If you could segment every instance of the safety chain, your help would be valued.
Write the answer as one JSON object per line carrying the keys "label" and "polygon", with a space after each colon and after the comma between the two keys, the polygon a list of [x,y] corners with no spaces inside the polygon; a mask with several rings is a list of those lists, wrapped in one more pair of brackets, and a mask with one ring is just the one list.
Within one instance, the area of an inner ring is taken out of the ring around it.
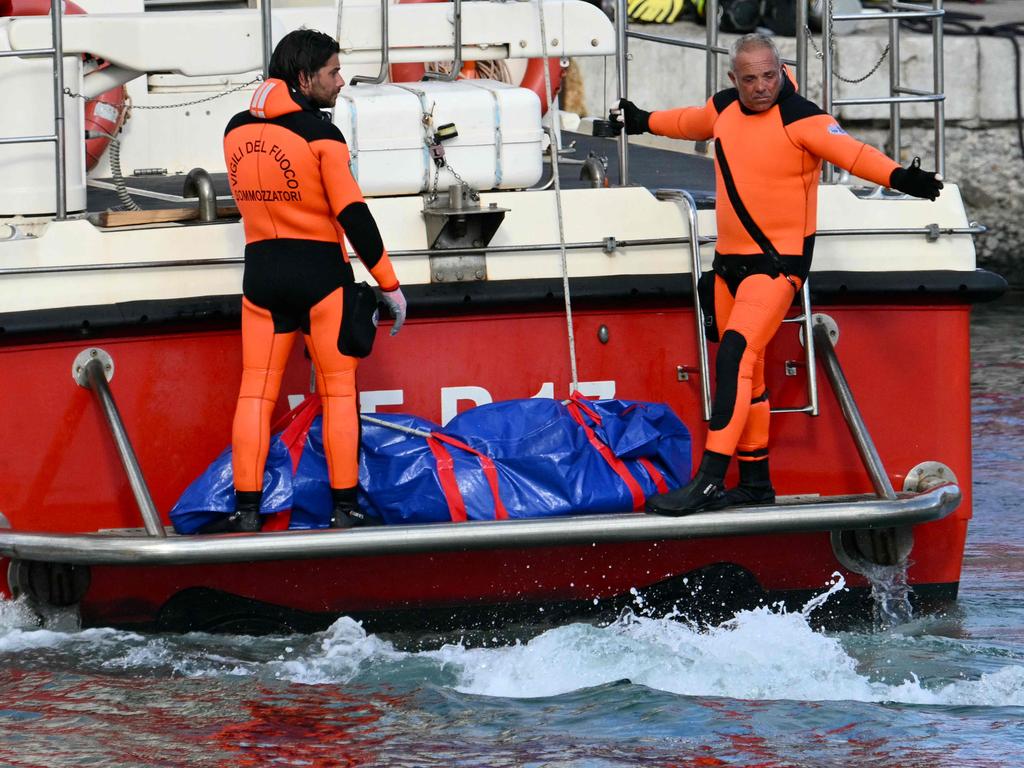
{"label": "safety chain", "polygon": [[[263,76],[259,75],[254,79],[220,93],[194,100],[176,104],[156,105],[139,105],[132,103],[130,109],[150,110],[171,109],[195,105],[211,101],[247,88],[252,85],[263,80]],[[70,88],[65,87],[63,93],[71,98],[79,98],[88,101],[91,97],[86,97],[81,94],[72,92]]]}
{"label": "safety chain", "polygon": [[[890,49],[889,43],[887,44],[880,57],[871,69],[866,74],[859,78],[848,78],[841,75],[836,70],[832,71],[835,78],[849,84],[856,84],[865,81],[875,73],[888,56]],[[824,59],[824,54],[818,47],[814,41],[813,33],[805,24],[804,28],[808,36],[809,41],[814,49],[816,58],[820,59]],[[831,47],[834,60],[835,47],[834,49],[834,41]]]}
{"label": "safety chain", "polygon": [[433,126],[433,110],[436,105],[436,101],[431,107],[431,112],[422,112],[422,123],[424,130],[424,143],[435,165],[434,175],[429,188],[428,202],[435,202],[438,198],[438,188],[439,175],[442,168],[446,168],[459,183],[469,189],[470,199],[479,202],[479,194],[472,188],[466,182],[448,161],[440,140],[436,140],[436,136]]}
{"label": "safety chain", "polygon": [[[849,84],[855,84],[865,81],[875,73],[887,57],[890,51],[890,44],[886,44],[881,56],[871,69],[862,77],[853,79],[844,77],[834,70],[833,74],[836,79]],[[814,35],[806,24],[804,30],[815,52],[815,56],[820,60],[824,59],[824,54],[814,41]],[[827,15],[826,22],[830,31],[833,25],[834,7],[834,0],[828,0]],[[835,56],[835,35],[830,33],[830,54],[834,64]]]}
{"label": "safety chain", "polygon": [[[475,201],[479,201],[479,196],[478,192],[468,185],[455,169],[445,160],[441,165],[435,164],[435,170],[430,189],[428,200],[433,203],[438,197],[437,186],[441,169],[446,168],[457,181],[468,188],[470,199]],[[428,148],[431,145],[427,143]]]}

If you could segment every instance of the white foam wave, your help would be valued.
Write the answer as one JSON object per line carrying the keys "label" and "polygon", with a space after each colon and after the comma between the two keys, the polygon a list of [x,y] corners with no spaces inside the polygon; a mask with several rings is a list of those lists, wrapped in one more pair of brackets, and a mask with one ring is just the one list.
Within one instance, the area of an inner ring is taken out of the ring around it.
{"label": "white foam wave", "polygon": [[368,635],[359,622],[347,617],[341,617],[325,632],[318,651],[307,656],[290,659],[280,658],[270,664],[278,677],[299,683],[314,684],[349,682],[371,662],[398,661],[411,656],[395,650],[391,644],[373,635]]}

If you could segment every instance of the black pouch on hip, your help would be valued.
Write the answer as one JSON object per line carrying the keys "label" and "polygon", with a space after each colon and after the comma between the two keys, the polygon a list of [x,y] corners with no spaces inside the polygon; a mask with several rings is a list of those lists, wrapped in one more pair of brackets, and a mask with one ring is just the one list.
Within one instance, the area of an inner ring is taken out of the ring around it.
{"label": "black pouch on hip", "polygon": [[338,349],[344,355],[360,358],[366,357],[371,353],[376,333],[379,316],[379,304],[376,292],[365,282],[345,285],[343,289],[343,314],[339,336]]}
{"label": "black pouch on hip", "polygon": [[697,288],[699,304],[704,318],[704,332],[708,341],[716,343],[720,340],[715,314],[715,281],[716,273],[712,271],[707,271],[702,273],[699,279]]}

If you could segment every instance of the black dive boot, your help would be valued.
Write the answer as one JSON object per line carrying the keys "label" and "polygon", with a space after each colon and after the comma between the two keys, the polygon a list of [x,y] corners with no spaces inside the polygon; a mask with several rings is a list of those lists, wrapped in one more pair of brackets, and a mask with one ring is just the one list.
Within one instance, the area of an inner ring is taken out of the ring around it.
{"label": "black dive boot", "polygon": [[331,521],[331,527],[337,529],[346,529],[362,525],[365,517],[359,507],[357,499],[357,487],[342,489],[331,488],[332,499],[334,504]]}
{"label": "black dive boot", "polygon": [[724,494],[724,476],[731,457],[709,451],[705,451],[699,468],[690,483],[683,487],[666,493],[653,496],[646,502],[646,512],[668,516],[680,516],[712,508],[719,508],[713,506],[721,501]]}
{"label": "black dive boot", "polygon": [[262,527],[263,521],[260,511],[262,495],[261,491],[252,492],[236,491],[236,511],[227,518],[224,530],[228,532],[258,532]]}
{"label": "black dive boot", "polygon": [[722,506],[736,506],[769,505],[775,503],[775,491],[770,481],[768,459],[767,458],[751,462],[739,461],[739,483],[737,487],[727,490],[724,495]]}

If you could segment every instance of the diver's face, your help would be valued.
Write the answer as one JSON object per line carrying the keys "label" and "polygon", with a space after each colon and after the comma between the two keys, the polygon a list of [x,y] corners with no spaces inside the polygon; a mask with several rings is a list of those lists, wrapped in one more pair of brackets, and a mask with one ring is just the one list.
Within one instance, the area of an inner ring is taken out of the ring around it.
{"label": "diver's face", "polygon": [[334,106],[340,89],[346,84],[340,73],[340,66],[338,54],[333,54],[324,65],[311,77],[299,72],[299,90],[310,102],[314,106],[320,108],[329,108]]}
{"label": "diver's face", "polygon": [[751,112],[763,112],[772,107],[777,99],[782,86],[782,77],[781,64],[771,49],[766,47],[756,47],[737,53],[734,69],[728,73],[730,79],[738,90],[740,103]]}

